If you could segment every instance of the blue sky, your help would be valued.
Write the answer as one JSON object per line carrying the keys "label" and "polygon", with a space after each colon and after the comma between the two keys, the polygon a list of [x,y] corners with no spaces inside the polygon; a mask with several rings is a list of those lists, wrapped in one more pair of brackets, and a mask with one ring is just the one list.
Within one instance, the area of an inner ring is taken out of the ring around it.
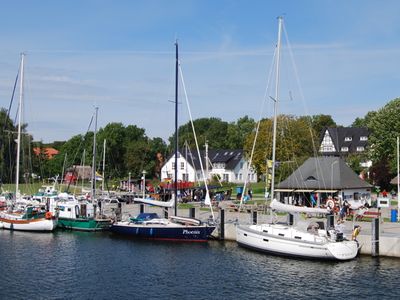
{"label": "blue sky", "polygon": [[[133,124],[146,129],[147,136],[167,138],[173,133],[174,93],[174,40],[178,37],[181,54],[180,58],[193,117],[218,117],[231,123],[246,114],[258,120],[277,37],[277,16],[283,14],[296,69],[292,68],[286,45],[282,60],[282,85],[280,111],[296,115],[315,114],[331,114],[336,122],[343,125],[350,125],[356,117],[363,117],[369,110],[376,110],[400,95],[400,1],[351,1],[347,0],[325,1],[284,1],[166,1],[74,1],[1,1],[0,15],[0,106],[8,107],[21,52],[26,52],[25,110],[24,117],[35,140],[50,141],[67,139],[79,133],[85,133],[95,106],[99,106],[99,127],[111,122],[121,122],[126,125]],[[182,124],[188,121],[185,105],[180,105]],[[270,103],[268,99],[263,118],[271,115]],[[299,80],[301,89],[295,87]]]}

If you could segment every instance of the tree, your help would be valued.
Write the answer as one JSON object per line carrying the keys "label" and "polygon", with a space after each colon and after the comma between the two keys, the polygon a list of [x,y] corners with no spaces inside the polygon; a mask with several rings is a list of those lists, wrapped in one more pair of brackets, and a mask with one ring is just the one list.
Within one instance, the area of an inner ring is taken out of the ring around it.
{"label": "tree", "polygon": [[[280,115],[277,119],[276,156],[276,160],[280,166],[277,170],[277,179],[284,179],[306,159],[313,154],[315,148],[312,141],[316,139],[314,131],[310,130],[307,119],[288,115]],[[259,174],[265,174],[267,161],[272,159],[272,119],[265,119],[261,121],[255,149],[253,156],[253,164]],[[249,157],[252,149],[255,133],[251,133],[246,141],[244,149],[247,157]]]}
{"label": "tree", "polygon": [[386,160],[391,174],[395,174],[396,166],[396,138],[400,133],[400,98],[397,98],[392,100],[376,112],[369,112],[364,119],[368,128],[369,128],[371,132],[369,138],[369,155],[374,165],[383,160]]}

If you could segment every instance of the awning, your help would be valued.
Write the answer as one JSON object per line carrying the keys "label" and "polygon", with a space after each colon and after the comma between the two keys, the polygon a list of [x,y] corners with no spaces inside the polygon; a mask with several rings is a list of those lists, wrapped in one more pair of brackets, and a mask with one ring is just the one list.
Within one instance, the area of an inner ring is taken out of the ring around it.
{"label": "awning", "polygon": [[326,190],[320,189],[322,190],[316,190],[313,192],[320,193],[335,193],[339,190]]}
{"label": "awning", "polygon": [[312,192],[315,190],[313,189],[299,189],[295,190],[295,192]]}
{"label": "awning", "polygon": [[291,192],[295,189],[285,189],[281,188],[283,189],[276,189],[273,191],[278,192]]}

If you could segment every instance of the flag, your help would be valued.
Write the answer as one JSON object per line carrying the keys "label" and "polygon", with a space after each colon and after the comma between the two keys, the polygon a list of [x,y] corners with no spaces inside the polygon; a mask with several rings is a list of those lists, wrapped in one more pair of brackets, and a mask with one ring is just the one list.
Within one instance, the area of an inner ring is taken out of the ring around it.
{"label": "flag", "polygon": [[103,179],[102,175],[100,174],[96,171],[95,176],[95,180],[98,181],[102,181]]}

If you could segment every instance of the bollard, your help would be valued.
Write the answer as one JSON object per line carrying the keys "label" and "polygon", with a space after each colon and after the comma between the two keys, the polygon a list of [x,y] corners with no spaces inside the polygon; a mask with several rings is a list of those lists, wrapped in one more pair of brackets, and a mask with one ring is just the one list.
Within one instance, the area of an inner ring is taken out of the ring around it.
{"label": "bollard", "polygon": [[164,211],[164,218],[167,219],[168,219],[168,213],[169,215],[168,208],[165,208]]}
{"label": "bollard", "polygon": [[257,211],[255,210],[256,211],[252,211],[252,222],[255,226],[257,223]]}
{"label": "bollard", "polygon": [[189,217],[191,218],[195,218],[195,207],[193,207],[189,209]]}
{"label": "bollard", "polygon": [[294,215],[289,213],[288,216],[288,225],[291,225],[289,226],[293,225],[294,221]]}
{"label": "bollard", "polygon": [[332,214],[327,214],[327,228],[325,229],[329,230],[330,228],[334,228],[334,215]]}
{"label": "bollard", "polygon": [[220,221],[219,234],[219,238],[220,240],[224,240],[225,236],[225,222],[224,217],[225,219],[225,214],[224,209],[220,209],[219,213],[220,217]]}
{"label": "bollard", "polygon": [[144,204],[140,204],[140,213],[144,213]]}
{"label": "bollard", "polygon": [[379,256],[379,218],[374,218],[371,223],[372,228],[371,243],[371,254],[374,258],[375,257]]}

